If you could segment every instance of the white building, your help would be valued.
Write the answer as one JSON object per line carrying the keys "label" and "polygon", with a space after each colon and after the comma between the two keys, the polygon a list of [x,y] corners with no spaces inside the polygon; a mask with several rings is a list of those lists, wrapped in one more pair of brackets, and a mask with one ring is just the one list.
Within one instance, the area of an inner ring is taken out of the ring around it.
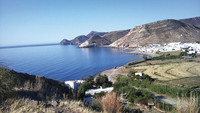
{"label": "white building", "polygon": [[198,43],[187,43],[175,42],[171,42],[173,43],[163,44],[165,45],[155,44],[150,44],[147,46],[143,47],[139,47],[139,50],[145,52],[149,52],[156,53],[157,51],[159,52],[163,52],[178,51],[185,51],[186,49],[190,51],[192,51],[188,53],[190,54],[194,53],[195,50],[195,53],[200,53],[200,44]]}
{"label": "white building", "polygon": [[108,93],[112,92],[113,88],[114,87],[102,88],[102,87],[98,89],[90,89],[85,92],[85,94],[95,95],[93,94],[97,93],[106,92]]}
{"label": "white building", "polygon": [[82,84],[86,81],[82,80],[72,80],[70,81],[65,81],[65,85],[75,90]]}
{"label": "white building", "polygon": [[142,77],[142,72],[138,72],[136,73],[134,74],[136,75],[140,75],[138,76]]}

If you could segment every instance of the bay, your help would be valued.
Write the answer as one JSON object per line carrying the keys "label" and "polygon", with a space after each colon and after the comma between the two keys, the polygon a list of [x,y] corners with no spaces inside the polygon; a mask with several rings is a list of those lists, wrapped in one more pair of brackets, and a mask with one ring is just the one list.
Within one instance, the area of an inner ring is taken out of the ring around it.
{"label": "bay", "polygon": [[45,77],[50,78],[61,81],[72,80],[80,79],[81,77],[85,78],[89,75],[94,75],[99,72],[114,67],[123,65],[131,61],[141,60],[142,59],[142,55],[134,54],[128,54],[127,50],[116,48],[105,47],[89,48],[78,48],[77,46],[71,45],[61,46],[63,45],[52,45],[48,46],[40,46],[26,47],[6,48],[0,49],[0,63],[4,66],[10,69],[12,69],[18,72],[21,72]]}

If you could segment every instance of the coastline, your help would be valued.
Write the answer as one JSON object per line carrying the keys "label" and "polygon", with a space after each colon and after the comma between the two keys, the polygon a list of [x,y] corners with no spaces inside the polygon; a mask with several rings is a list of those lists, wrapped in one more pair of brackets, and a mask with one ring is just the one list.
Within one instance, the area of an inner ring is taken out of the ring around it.
{"label": "coastline", "polygon": [[[114,83],[116,80],[115,80],[118,74],[117,71],[120,69],[126,68],[124,66],[129,63],[131,62],[129,62],[124,65],[120,66],[115,66],[115,68],[112,68],[104,70],[99,72],[94,75],[94,79],[96,79],[100,73],[102,75],[107,75],[107,76],[109,80],[110,81]],[[132,54],[138,54],[145,55],[150,57],[154,57],[159,55],[157,54],[148,52],[144,52],[140,51],[136,48],[135,49],[131,48],[122,48],[122,49],[130,51],[127,53]],[[124,74],[124,76],[128,76],[126,75]],[[106,46],[109,47],[111,46]]]}

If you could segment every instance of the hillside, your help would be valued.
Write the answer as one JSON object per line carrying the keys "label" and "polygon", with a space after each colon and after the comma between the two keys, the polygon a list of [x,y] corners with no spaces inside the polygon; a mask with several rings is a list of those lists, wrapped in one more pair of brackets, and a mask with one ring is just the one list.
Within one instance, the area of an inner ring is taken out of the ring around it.
{"label": "hillside", "polygon": [[88,39],[90,39],[88,37],[84,35],[79,35],[81,36],[78,36],[69,42],[71,42],[71,44],[75,45],[79,45],[84,42]]}
{"label": "hillside", "polygon": [[99,36],[99,40],[96,36],[96,38],[92,37],[79,46],[80,47],[84,47],[99,46],[108,45],[117,40],[126,35],[130,30],[120,30],[122,31],[117,31],[109,32],[103,35],[104,36]]}
{"label": "hillside", "polygon": [[80,45],[79,47],[88,47],[101,46],[110,44],[110,41],[106,39],[101,37],[102,36],[96,35],[93,36]]}
{"label": "hillside", "polygon": [[83,106],[81,108],[82,103],[81,101],[73,100],[74,98],[74,93],[62,82],[61,82],[43,77],[41,77],[24,73],[20,73],[4,68],[0,68],[0,112],[5,113],[11,113],[32,112],[53,112],[58,113],[56,112],[63,113],[80,113],[80,111],[93,113],[96,111],[91,111],[91,110]]}
{"label": "hillside", "polygon": [[110,46],[115,47],[133,47],[144,46],[150,44],[161,44],[173,42],[193,42],[200,41],[200,28],[198,28],[192,25],[176,20],[170,19],[166,19],[168,20],[159,21],[134,27],[135,28],[131,29],[129,33],[123,37],[119,39],[110,45]]}
{"label": "hillside", "polygon": [[83,35],[78,36],[71,40],[70,41],[66,39],[64,39],[59,43],[62,45],[71,45],[69,44],[75,45],[79,45],[86,41],[87,40],[91,37],[95,35],[97,35],[102,36],[106,34],[108,32],[103,32],[91,31],[91,32],[86,35],[87,36]]}
{"label": "hillside", "polygon": [[200,17],[194,17],[194,18],[180,19],[181,22],[183,22],[193,25],[200,27]]}
{"label": "hillside", "polygon": [[67,39],[63,39],[60,43],[62,45],[68,45],[72,43],[68,40]]}
{"label": "hillside", "polygon": [[101,37],[104,38],[110,41],[111,43],[119,39],[127,34],[130,30],[130,29],[126,30],[116,31],[109,32]]}
{"label": "hillside", "polygon": [[89,37],[89,38],[95,35],[97,35],[102,36],[106,34],[108,32],[103,32],[91,31],[88,35],[87,33],[87,37]]}
{"label": "hillside", "polygon": [[39,100],[46,100],[50,98],[63,98],[63,94],[68,94],[69,98],[73,97],[72,96],[72,94],[71,89],[70,89],[62,82],[61,82],[43,77],[35,76],[36,75],[31,75],[24,73],[20,73],[4,68],[0,68],[0,101],[2,101],[13,96],[17,97],[16,96],[29,98]]}

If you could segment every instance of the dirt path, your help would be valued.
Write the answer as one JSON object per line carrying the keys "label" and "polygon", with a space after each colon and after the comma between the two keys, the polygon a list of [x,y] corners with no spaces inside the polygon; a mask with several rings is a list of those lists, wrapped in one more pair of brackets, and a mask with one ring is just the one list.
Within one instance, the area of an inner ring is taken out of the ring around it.
{"label": "dirt path", "polygon": [[176,106],[177,102],[177,99],[176,99],[169,97],[159,94],[154,93],[155,97],[156,97],[165,102],[174,106]]}

